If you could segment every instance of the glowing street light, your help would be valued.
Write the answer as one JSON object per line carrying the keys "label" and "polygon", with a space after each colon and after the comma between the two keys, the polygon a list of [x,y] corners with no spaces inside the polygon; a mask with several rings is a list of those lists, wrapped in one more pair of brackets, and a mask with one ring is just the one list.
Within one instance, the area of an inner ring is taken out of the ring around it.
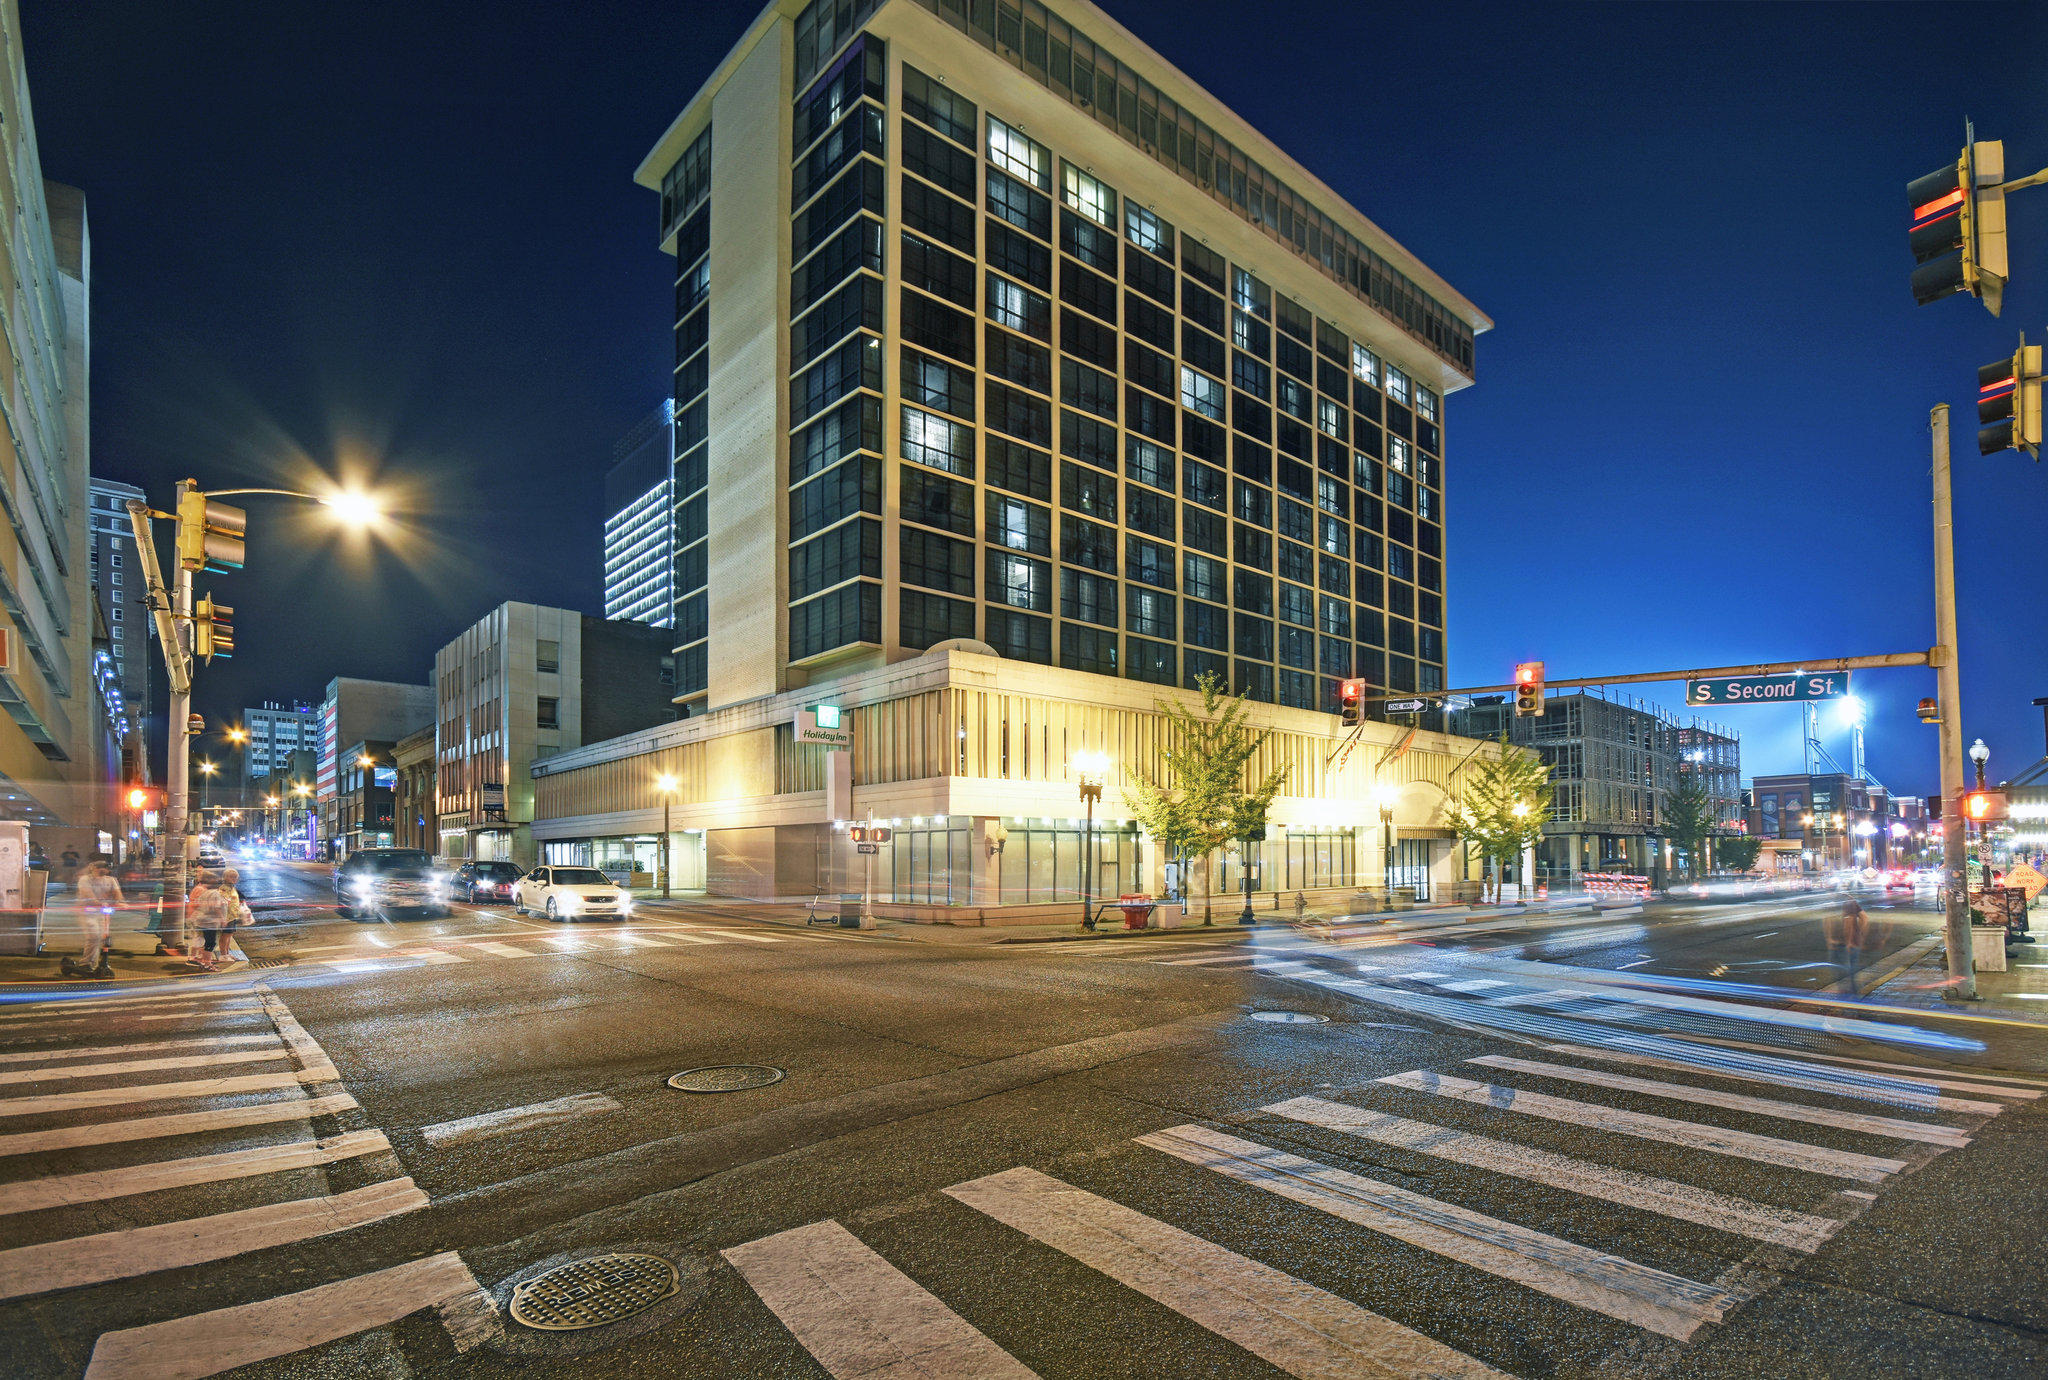
{"label": "glowing street light", "polygon": [[318,499],[344,525],[360,528],[373,527],[381,523],[384,517],[383,502],[378,496],[358,490],[349,489],[336,491]]}
{"label": "glowing street light", "polygon": [[671,807],[679,784],[675,775],[664,773],[656,778],[655,786],[663,799],[663,824],[661,838],[661,890],[663,899],[671,899]]}
{"label": "glowing street light", "polygon": [[1091,863],[1094,851],[1094,805],[1101,797],[1111,763],[1107,755],[1099,751],[1085,750],[1073,756],[1071,764],[1086,811],[1085,833],[1082,841],[1080,886],[1083,908],[1082,925],[1085,930],[1095,930],[1095,919],[1093,913]]}

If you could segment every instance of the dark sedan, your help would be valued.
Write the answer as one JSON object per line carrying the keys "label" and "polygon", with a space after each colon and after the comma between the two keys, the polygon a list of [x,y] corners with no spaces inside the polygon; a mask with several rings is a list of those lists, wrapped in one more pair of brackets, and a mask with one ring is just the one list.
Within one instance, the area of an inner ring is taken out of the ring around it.
{"label": "dark sedan", "polygon": [[514,863],[501,861],[467,863],[454,874],[453,890],[471,903],[509,902],[512,897],[512,888],[523,873]]}

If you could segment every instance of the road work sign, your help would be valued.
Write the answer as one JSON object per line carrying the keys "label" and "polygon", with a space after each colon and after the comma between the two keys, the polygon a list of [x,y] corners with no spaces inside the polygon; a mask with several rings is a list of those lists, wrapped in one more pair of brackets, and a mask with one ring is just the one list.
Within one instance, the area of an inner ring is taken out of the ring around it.
{"label": "road work sign", "polygon": [[1690,707],[1829,700],[1846,698],[1849,694],[1850,676],[1847,672],[1712,678],[1688,680],[1686,702]]}

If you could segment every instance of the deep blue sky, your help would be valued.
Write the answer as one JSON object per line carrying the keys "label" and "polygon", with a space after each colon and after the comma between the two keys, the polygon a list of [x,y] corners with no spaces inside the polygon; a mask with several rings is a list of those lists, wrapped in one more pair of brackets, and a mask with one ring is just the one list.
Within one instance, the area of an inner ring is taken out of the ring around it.
{"label": "deep blue sky", "polygon": [[[1954,403],[1966,731],[1994,748],[1994,777],[2040,756],[2048,475],[2020,455],[1975,456],[1974,370],[2048,321],[2048,187],[2012,200],[2015,285],[2000,321],[1966,298],[1915,309],[1906,288],[1904,182],[1954,158],[1965,116],[2007,144],[2009,177],[2048,165],[2048,6],[1273,5],[1256,25],[1241,5],[1125,0],[1113,14],[1404,242],[1499,322],[1479,343],[1479,384],[1448,402],[1451,678],[1460,685],[1504,680],[1513,661],[1542,657],[1554,677],[1920,648],[1932,642],[1926,419],[1933,402]],[[199,707],[216,720],[263,698],[313,697],[332,674],[424,680],[434,647],[504,597],[597,609],[601,478],[613,442],[664,394],[669,371],[669,263],[654,249],[655,205],[629,173],[757,9],[747,4],[83,4],[22,0],[30,84],[47,175],[86,187],[94,234],[94,469],[166,492],[174,478],[274,483],[279,464],[374,466],[415,493],[404,560],[333,547],[302,514],[258,508],[250,571],[218,583],[237,610],[244,652],[205,675]],[[1930,672],[1867,673],[1872,771],[1900,792],[1933,788],[1935,736],[1912,717]],[[1746,771],[1797,769],[1796,710],[1724,712],[1744,737]]]}

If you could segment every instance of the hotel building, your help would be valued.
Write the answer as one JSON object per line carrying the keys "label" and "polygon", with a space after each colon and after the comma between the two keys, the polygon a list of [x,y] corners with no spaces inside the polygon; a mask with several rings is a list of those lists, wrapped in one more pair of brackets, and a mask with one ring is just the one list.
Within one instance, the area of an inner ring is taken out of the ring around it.
{"label": "hotel building", "polygon": [[[674,391],[679,723],[562,753],[535,767],[534,837],[563,860],[659,829],[658,778],[672,776],[676,848],[697,851],[709,887],[748,895],[842,889],[852,874],[839,824],[866,814],[906,821],[880,860],[885,895],[950,906],[1049,901],[1079,885],[1073,753],[1098,748],[1114,758],[1100,888],[1158,890],[1161,859],[1120,816],[1121,781],[1153,766],[1162,721],[1154,705],[1211,674],[1248,696],[1291,773],[1257,884],[1274,889],[1381,881],[1377,785],[1399,794],[1397,863],[1425,886],[1455,870],[1443,806],[1472,744],[1375,722],[1347,750],[1334,712],[1340,679],[1424,693],[1445,686],[1443,443],[1447,394],[1472,383],[1481,312],[1336,194],[1093,5],[916,0],[789,0],[765,9],[643,161],[636,178],[659,196],[660,242],[677,260]],[[829,700],[853,726],[850,752],[795,741],[795,715]]]}

